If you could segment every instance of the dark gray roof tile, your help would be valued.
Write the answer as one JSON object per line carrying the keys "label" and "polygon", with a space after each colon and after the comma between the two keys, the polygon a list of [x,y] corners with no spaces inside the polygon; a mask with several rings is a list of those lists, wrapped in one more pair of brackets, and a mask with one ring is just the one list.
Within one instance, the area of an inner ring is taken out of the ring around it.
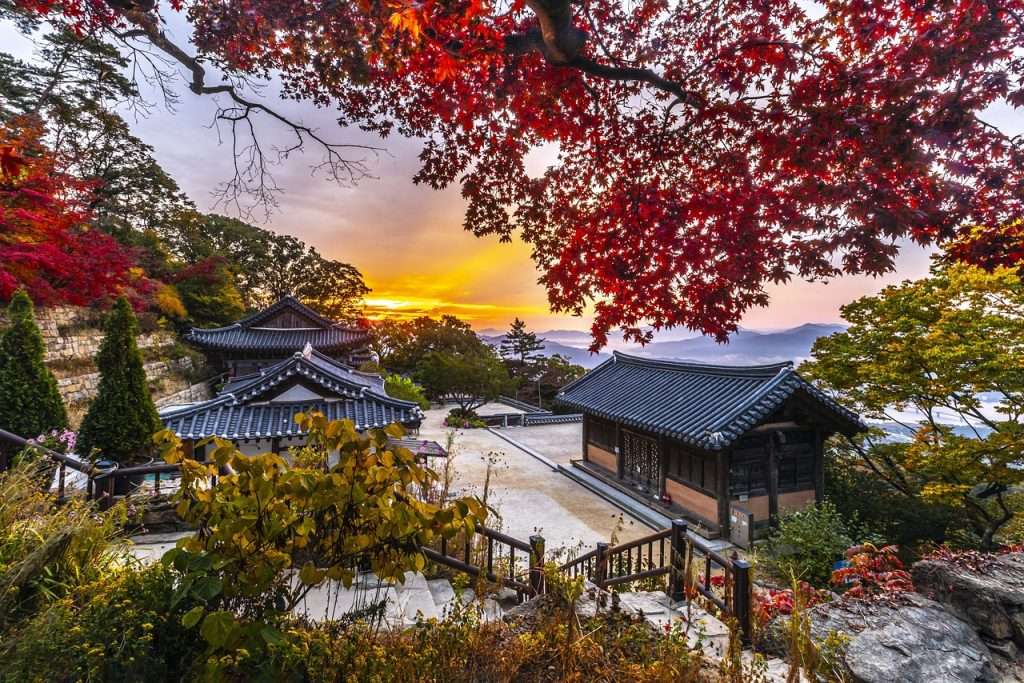
{"label": "dark gray roof tile", "polygon": [[615,352],[612,357],[560,391],[558,401],[571,408],[675,438],[703,449],[718,450],[727,447],[779,407],[792,395],[802,392],[834,416],[844,429],[851,432],[867,428],[856,414],[840,405],[795,373],[791,363],[751,366],[724,366],[641,358]]}

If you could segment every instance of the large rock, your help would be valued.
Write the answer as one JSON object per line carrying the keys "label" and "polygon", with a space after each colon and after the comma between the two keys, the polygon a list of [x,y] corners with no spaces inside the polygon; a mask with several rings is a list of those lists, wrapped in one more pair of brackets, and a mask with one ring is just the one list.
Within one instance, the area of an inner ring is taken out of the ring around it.
{"label": "large rock", "polygon": [[915,585],[920,592],[943,604],[948,610],[969,623],[978,631],[994,656],[994,661],[1003,681],[1024,681],[1024,553],[1015,553],[1000,556],[980,555],[960,563],[937,559],[920,561],[913,566],[912,573]]}
{"label": "large rock", "polygon": [[[985,683],[997,680],[988,650],[972,626],[945,610],[939,603],[914,593],[883,601],[869,601],[842,599],[816,606],[810,610],[812,637],[820,643],[832,632],[841,632],[849,638],[845,653],[845,664],[850,680],[859,683]],[[769,628],[768,647],[777,654],[785,655],[784,620],[777,619]]]}
{"label": "large rock", "polygon": [[918,591],[942,603],[959,617],[971,623],[987,638],[994,640],[1012,640],[1020,647],[1024,647],[1024,554],[1016,553],[1000,556],[983,556],[987,560],[972,567],[941,560],[926,560],[916,563],[911,570]]}

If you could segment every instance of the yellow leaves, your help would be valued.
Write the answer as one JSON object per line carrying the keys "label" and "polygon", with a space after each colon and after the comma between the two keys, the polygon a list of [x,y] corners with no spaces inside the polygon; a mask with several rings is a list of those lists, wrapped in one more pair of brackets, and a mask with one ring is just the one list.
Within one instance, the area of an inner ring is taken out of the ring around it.
{"label": "yellow leaves", "polygon": [[299,573],[299,580],[305,585],[309,586],[316,585],[323,581],[326,575],[325,571],[317,568],[312,562],[307,562],[302,568]]}
{"label": "yellow leaves", "polygon": [[389,23],[392,28],[398,31],[403,31],[411,35],[414,40],[419,41],[421,32],[421,23],[420,18],[416,10],[412,7],[408,6],[393,13],[389,19]]}

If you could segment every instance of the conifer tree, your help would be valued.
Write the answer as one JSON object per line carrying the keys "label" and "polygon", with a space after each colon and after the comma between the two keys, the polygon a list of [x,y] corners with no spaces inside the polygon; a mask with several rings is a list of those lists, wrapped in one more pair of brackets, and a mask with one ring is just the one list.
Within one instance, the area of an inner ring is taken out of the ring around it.
{"label": "conifer tree", "polygon": [[530,361],[535,360],[538,356],[536,352],[544,350],[545,339],[537,337],[536,333],[526,330],[526,323],[517,317],[512,324],[500,345],[500,354],[505,358],[514,362],[521,367],[526,365]]}
{"label": "conifer tree", "polygon": [[67,415],[54,376],[44,364],[44,341],[35,320],[32,301],[22,288],[13,294],[8,309],[9,327],[0,338],[0,427],[26,438],[33,438],[44,432],[67,426]]}
{"label": "conifer tree", "polygon": [[97,355],[97,363],[101,376],[98,393],[83,421],[79,435],[79,453],[88,455],[96,451],[99,457],[127,464],[144,456],[152,449],[152,436],[160,427],[160,420],[149,391],[143,365],[143,359],[136,342],[138,323],[127,300],[122,296],[116,302],[106,323],[105,335]]}

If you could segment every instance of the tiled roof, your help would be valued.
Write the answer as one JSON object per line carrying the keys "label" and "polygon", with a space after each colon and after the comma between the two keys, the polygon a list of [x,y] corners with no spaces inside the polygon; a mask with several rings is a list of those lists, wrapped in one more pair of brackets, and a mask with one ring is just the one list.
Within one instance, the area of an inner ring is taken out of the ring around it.
{"label": "tiled roof", "polygon": [[[259,438],[297,435],[301,433],[294,420],[296,413],[322,412],[329,420],[350,418],[359,430],[396,423],[417,427],[424,414],[416,404],[387,396],[379,377],[355,371],[313,350],[309,355],[299,353],[268,368],[264,372],[239,378],[227,385],[217,397],[211,400],[161,413],[161,420],[181,438],[197,439],[215,435],[224,438]],[[274,387],[300,377],[323,388],[329,398],[276,403],[266,401]]]}
{"label": "tiled roof", "polygon": [[854,432],[866,428],[858,415],[840,405],[798,375],[790,363],[756,366],[721,366],[640,358],[616,352],[612,357],[560,391],[558,401],[575,409],[677,439],[703,449],[718,450],[727,447],[782,405],[789,398],[800,391],[834,416],[842,431]]}
{"label": "tiled roof", "polygon": [[[307,343],[321,350],[331,351],[365,344],[368,340],[368,333],[362,329],[339,324],[325,318],[289,295],[264,310],[249,316],[231,325],[217,328],[193,328],[184,338],[189,342],[203,349],[268,352],[276,354],[289,353],[303,349]],[[259,325],[286,309],[290,309],[297,315],[310,321],[310,328],[277,328],[261,327]]]}

